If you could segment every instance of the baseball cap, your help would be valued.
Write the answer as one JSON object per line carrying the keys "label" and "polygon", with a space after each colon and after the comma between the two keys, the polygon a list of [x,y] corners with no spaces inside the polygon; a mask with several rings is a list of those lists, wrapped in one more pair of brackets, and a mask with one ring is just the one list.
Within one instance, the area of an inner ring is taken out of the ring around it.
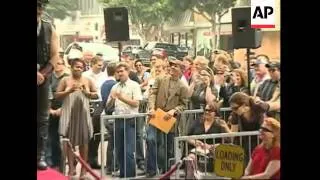
{"label": "baseball cap", "polygon": [[268,63],[267,59],[261,58],[262,59],[258,59],[254,62],[251,64],[253,65],[256,66],[254,65],[264,64],[268,64]]}
{"label": "baseball cap", "polygon": [[173,64],[179,65],[182,70],[184,70],[185,67],[182,61],[178,60],[169,60],[169,65],[171,66]]}
{"label": "baseball cap", "polygon": [[276,68],[280,69],[280,62],[269,62],[271,63],[264,65],[268,68]]}

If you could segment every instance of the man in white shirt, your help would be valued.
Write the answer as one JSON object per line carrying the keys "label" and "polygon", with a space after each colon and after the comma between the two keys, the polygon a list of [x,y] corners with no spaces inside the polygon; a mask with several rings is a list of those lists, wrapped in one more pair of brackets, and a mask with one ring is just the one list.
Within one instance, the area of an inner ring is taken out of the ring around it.
{"label": "man in white shirt", "polygon": [[269,76],[268,69],[264,66],[269,63],[267,58],[263,56],[259,57],[257,57],[257,59],[255,63],[253,64],[255,69],[255,76],[253,80],[251,82],[250,87],[250,91],[252,96],[255,96],[259,87],[265,80],[270,79],[270,74]]}
{"label": "man in white shirt", "polygon": [[84,76],[91,79],[95,84],[96,86],[99,98],[99,99],[97,100],[102,101],[101,94],[100,90],[102,85],[107,79],[107,74],[104,72],[102,72],[103,62],[102,58],[98,57],[100,56],[96,56],[92,59],[91,64],[91,68],[87,71],[83,73],[83,77]]}
{"label": "man in white shirt", "polygon": [[[135,114],[139,113],[139,103],[142,99],[142,94],[141,89],[139,84],[129,78],[129,74],[130,68],[126,63],[121,63],[117,65],[116,72],[120,81],[112,87],[110,95],[107,102],[107,106],[114,102],[114,114],[118,115],[125,114]],[[127,177],[134,177],[135,175],[136,166],[134,157],[135,147],[135,130],[136,126],[134,118],[128,118],[126,119],[120,118],[115,120],[115,145],[117,156],[119,160],[120,168],[120,178]]]}

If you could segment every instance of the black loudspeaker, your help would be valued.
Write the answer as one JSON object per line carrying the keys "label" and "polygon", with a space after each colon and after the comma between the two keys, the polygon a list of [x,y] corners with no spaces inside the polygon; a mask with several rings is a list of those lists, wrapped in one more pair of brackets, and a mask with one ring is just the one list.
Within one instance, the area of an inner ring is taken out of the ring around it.
{"label": "black loudspeaker", "polygon": [[233,47],[234,49],[243,48],[250,48],[255,49],[261,47],[262,33],[260,29],[255,29],[251,28],[251,8],[249,7],[240,7],[238,8],[233,8],[232,11],[232,27],[233,43]]}
{"label": "black loudspeaker", "polygon": [[104,8],[105,32],[106,30],[106,40],[110,42],[111,41],[127,41],[131,38],[129,38],[129,33],[128,14],[128,10],[124,7],[119,7],[115,8]]}

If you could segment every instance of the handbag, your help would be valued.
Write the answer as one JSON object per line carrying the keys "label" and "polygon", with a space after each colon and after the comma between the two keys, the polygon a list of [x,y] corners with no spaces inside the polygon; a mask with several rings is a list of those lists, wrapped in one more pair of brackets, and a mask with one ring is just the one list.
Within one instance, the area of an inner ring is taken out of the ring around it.
{"label": "handbag", "polygon": [[192,158],[187,157],[184,159],[185,167],[185,179],[191,179],[196,180],[201,179],[201,176],[199,172],[198,173],[198,168],[196,164],[196,160],[195,162]]}

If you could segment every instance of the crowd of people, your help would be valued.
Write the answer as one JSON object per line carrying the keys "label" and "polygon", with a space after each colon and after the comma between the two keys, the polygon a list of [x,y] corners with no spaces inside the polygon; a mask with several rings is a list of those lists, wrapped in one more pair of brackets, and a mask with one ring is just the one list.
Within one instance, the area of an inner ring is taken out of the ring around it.
{"label": "crowd of people", "polygon": [[[175,117],[179,119],[183,111],[189,109],[204,109],[203,115],[196,118],[185,120],[187,124],[185,129],[179,129],[179,122],[174,126],[171,131],[167,134],[148,124],[144,118],[132,119],[116,119],[115,124],[107,123],[107,129],[109,133],[107,153],[107,174],[120,169],[120,177],[133,177],[136,173],[136,164],[139,169],[146,172],[146,177],[154,177],[158,172],[163,173],[169,169],[168,160],[174,157],[173,150],[174,137],[182,134],[191,135],[259,130],[265,118],[270,117],[280,120],[278,114],[280,110],[280,65],[279,61],[269,61],[267,56],[257,56],[249,72],[254,72],[251,89],[252,95],[248,89],[248,80],[245,68],[238,66],[235,70],[229,58],[223,53],[216,54],[214,59],[209,60],[204,57],[198,56],[194,58],[186,57],[181,60],[166,56],[166,54],[152,54],[150,67],[145,67],[139,59],[133,56],[122,56],[120,64],[110,63],[105,66],[100,55],[90,56],[74,48],[65,62],[62,55],[54,67],[54,71],[50,80],[51,99],[50,116],[50,146],[51,156],[47,160],[51,166],[56,167],[60,165],[61,154],[59,145],[59,136],[67,137],[74,146],[79,146],[82,158],[90,164],[92,168],[99,168],[97,160],[97,153],[100,140],[92,136],[100,131],[100,116],[103,111],[110,115],[117,115],[144,112],[152,117],[157,107],[167,112],[166,118]],[[65,150],[68,156],[69,176],[75,175],[75,165],[70,150],[65,144]],[[224,117],[219,116],[220,107],[231,107],[232,111]],[[146,156],[143,152],[143,128],[146,128]],[[190,146],[204,146],[204,142],[199,141],[195,143],[191,141]],[[248,139],[242,138],[243,147],[248,151]],[[257,145],[257,141],[253,136],[251,147],[252,152]],[[147,108],[141,109],[141,104],[147,102]],[[81,177],[87,173],[84,167],[81,172]],[[116,154],[112,154],[115,147]],[[66,61],[70,66],[65,66]],[[246,162],[250,160],[249,155]],[[94,111],[90,112],[91,107]],[[209,143],[210,147],[214,145]]]}
{"label": "crowd of people", "polygon": [[[270,60],[267,55],[258,55],[251,59],[247,59],[251,64],[249,69],[233,59],[231,55],[221,50],[214,51],[208,59],[202,56],[191,57],[187,56],[182,59],[177,59],[167,55],[166,51],[155,51],[150,58],[150,67],[146,67],[139,58],[131,55],[122,56],[119,63],[105,63],[101,54],[94,54],[77,47],[73,47],[67,57],[58,49],[59,45],[56,33],[50,22],[40,19],[47,1],[37,0],[38,5],[37,12],[37,67],[38,103],[37,112],[38,134],[38,169],[43,170],[49,166],[61,171],[62,154],[66,154],[69,168],[68,175],[73,177],[77,174],[75,168],[77,163],[72,155],[74,146],[79,146],[80,155],[84,161],[88,162],[92,168],[99,168],[97,159],[100,140],[93,135],[100,132],[100,116],[103,112],[108,115],[117,115],[141,113],[148,113],[148,118],[115,119],[114,123],[109,122],[105,124],[108,131],[107,164],[107,175],[120,169],[120,177],[134,177],[136,173],[136,167],[146,173],[146,177],[153,177],[158,173],[162,174],[170,168],[169,159],[174,158],[174,137],[182,135],[193,135],[250,131],[260,131],[261,144],[258,144],[257,137],[236,139],[234,143],[242,145],[246,153],[245,160],[247,167],[244,173],[243,179],[261,179],[280,178],[280,60]],[[168,134],[161,131],[148,123],[158,108],[166,112],[164,120],[174,117],[178,120]],[[189,140],[187,149],[181,148],[193,165],[198,164],[197,156],[191,148],[214,149],[221,141],[213,141]],[[186,118],[182,116],[183,111],[192,109],[202,109],[203,113],[198,116]],[[220,107],[230,107],[231,111],[222,117],[220,113]],[[87,174],[87,168],[81,167],[80,179],[85,179]],[[69,147],[67,142],[60,144],[60,137],[68,139],[73,148]],[[210,159],[208,166],[211,172],[214,159]],[[146,138],[144,138],[144,128],[146,133]]]}

